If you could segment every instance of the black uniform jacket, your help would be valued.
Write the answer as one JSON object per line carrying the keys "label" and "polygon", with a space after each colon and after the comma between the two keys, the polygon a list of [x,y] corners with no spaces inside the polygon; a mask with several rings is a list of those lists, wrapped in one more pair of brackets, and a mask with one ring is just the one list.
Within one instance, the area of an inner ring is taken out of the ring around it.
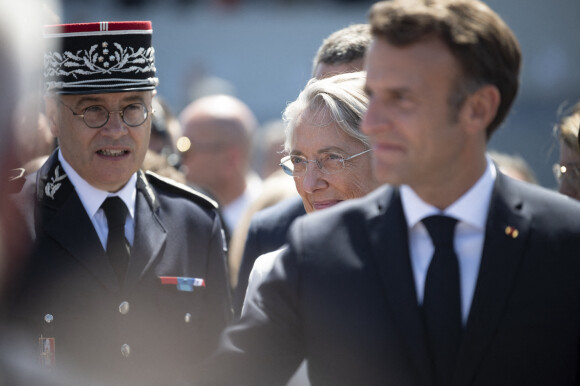
{"label": "black uniform jacket", "polygon": [[[296,220],[289,233],[289,248],[282,254],[254,297],[249,300],[247,314],[226,331],[220,352],[209,366],[207,384],[267,385],[282,385],[304,357],[308,360],[309,376],[313,385],[434,385],[434,378],[409,258],[407,225],[397,188],[385,186],[360,199],[356,199]],[[571,385],[578,384],[580,328],[580,204],[562,195],[497,174],[486,225],[482,258],[473,299],[451,385]]]}
{"label": "black uniform jacket", "polygon": [[[228,284],[222,227],[214,204],[192,190],[147,173],[138,172],[135,217],[135,236],[126,277],[122,287],[117,279],[91,222],[78,196],[59,163],[55,153],[39,171],[37,178],[26,182],[17,199],[25,208],[34,236],[32,253],[8,309],[8,318],[24,331],[25,340],[37,349],[39,336],[54,338],[56,368],[59,375],[87,384],[152,384],[159,385],[186,384],[192,381],[191,366],[213,351],[220,333],[231,318],[231,303]],[[160,277],[170,277],[169,284],[163,284]],[[184,285],[178,289],[175,280],[181,280]]]}

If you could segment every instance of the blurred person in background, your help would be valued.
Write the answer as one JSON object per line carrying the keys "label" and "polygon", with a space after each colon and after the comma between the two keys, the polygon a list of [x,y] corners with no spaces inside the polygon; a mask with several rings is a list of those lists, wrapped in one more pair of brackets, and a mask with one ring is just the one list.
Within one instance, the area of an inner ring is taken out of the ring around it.
{"label": "blurred person in background", "polygon": [[[255,260],[258,256],[278,249],[284,244],[287,232],[293,220],[306,213],[302,199],[293,196],[254,214],[248,228],[243,230],[242,234],[232,236],[233,241],[237,239],[245,240],[243,254],[238,253],[238,247],[231,252],[229,258],[230,274],[234,290],[233,302],[235,315],[239,316],[246,291],[249,275]],[[334,32],[324,39],[313,60],[312,73],[313,78],[325,78],[344,72],[354,72],[363,70],[364,56],[371,40],[370,26],[366,24],[353,24]]]}
{"label": "blurred person in background", "polygon": [[162,154],[156,152],[148,148],[143,163],[141,167],[144,171],[150,171],[160,176],[165,177],[182,184],[186,184],[187,182],[185,175],[178,169],[169,163],[168,157]]}
{"label": "blurred person in background", "polygon": [[279,119],[275,119],[267,122],[261,126],[254,137],[254,153],[252,162],[254,170],[264,179],[268,178],[272,174],[280,171],[279,164],[280,155],[283,149],[284,137],[284,123]]}
{"label": "blurred person in background", "polygon": [[538,182],[533,171],[524,158],[516,154],[509,154],[493,150],[489,150],[488,153],[493,161],[495,162],[501,172],[513,178],[534,184],[538,184]]}
{"label": "blurred person in background", "polygon": [[[15,145],[18,149],[17,156],[19,167],[23,168],[25,174],[29,174],[35,171],[41,166],[56,147],[56,139],[52,134],[46,117],[44,113],[43,92],[40,79],[37,79],[38,83],[34,89],[28,91],[25,97],[21,99],[16,112],[19,129],[14,133],[15,137]],[[56,24],[60,23],[60,18],[54,8],[54,4],[59,2],[37,2],[35,13],[41,13],[44,20],[44,24]]]}
{"label": "blurred person in background", "polygon": [[553,171],[558,183],[558,190],[559,192],[580,201],[580,153],[579,140],[580,118],[580,101],[572,107],[570,112],[562,118],[559,124],[555,127],[554,131],[559,143],[559,161],[553,167]]}
{"label": "blurred person in background", "polygon": [[30,123],[22,122],[23,129],[17,133],[16,145],[19,150],[19,165],[24,169],[26,174],[33,173],[41,166],[56,147],[56,140],[52,134],[46,116],[42,113],[38,113],[37,126]]}
{"label": "blurred person in background", "polygon": [[[237,288],[238,284],[238,278],[243,255],[248,239],[252,244],[263,241],[270,244],[277,241],[268,238],[269,233],[276,233],[286,224],[285,220],[268,231],[260,232],[254,235],[255,228],[254,215],[261,212],[266,208],[275,207],[280,210],[286,208],[289,210],[283,213],[288,217],[295,217],[303,214],[304,208],[293,181],[281,170],[279,165],[281,153],[278,153],[278,159],[276,163],[279,172],[275,172],[263,181],[262,188],[262,192],[250,205],[244,212],[236,229],[231,236],[228,255],[230,272],[229,271],[231,288]],[[243,283],[239,290],[245,289],[247,282],[246,276]],[[300,204],[297,210],[292,210],[296,202]],[[236,294],[236,298],[244,294]],[[277,205],[282,202],[286,205]],[[251,229],[252,234],[247,233]],[[259,240],[253,237],[258,236]]]}
{"label": "blurred person in background", "polygon": [[149,146],[153,94],[157,83],[151,23],[146,21],[47,25],[44,29],[45,42],[51,44],[45,52],[44,77],[46,115],[53,135],[58,138],[58,148],[38,171],[18,181],[21,189],[13,196],[25,216],[34,240],[30,255],[6,306],[7,319],[21,327],[30,351],[47,373],[72,377],[70,384],[124,384],[137,385],[182,384],[191,382],[191,364],[203,359],[216,345],[220,332],[229,321],[231,309],[221,222],[214,202],[185,186],[140,169]]}
{"label": "blurred person in background", "polygon": [[179,122],[163,99],[157,95],[153,95],[152,106],[153,110],[151,126],[151,135],[148,150],[142,165],[142,169],[166,177],[183,184],[187,183],[185,175],[180,169],[180,156],[176,148],[176,142],[181,132]]}
{"label": "blurred person in background", "polygon": [[[293,183],[279,167],[279,162],[283,149],[285,137],[284,130],[284,124],[281,119],[267,121],[254,136],[254,150],[253,161],[254,169],[260,174],[263,179],[262,192],[243,213],[236,229],[231,236],[228,253],[230,282],[234,289],[237,285],[240,265],[245,246],[249,228],[254,214],[287,199],[298,197]],[[302,214],[304,211],[300,200],[288,200],[299,207],[298,213]]]}
{"label": "blurred person in background", "polygon": [[253,112],[241,100],[229,95],[210,95],[198,99],[189,104],[178,116],[183,132],[177,143],[178,150],[181,152],[183,169],[189,184],[200,187],[205,190],[218,202],[230,234],[236,227],[244,211],[261,192],[261,179],[250,167],[253,136],[258,124]]}
{"label": "blurred person in background", "polygon": [[322,78],[348,72],[353,72],[362,71],[364,64],[364,57],[371,40],[370,28],[370,24],[352,24],[333,33],[324,39],[313,60],[312,76],[315,78]]}
{"label": "blurred person in background", "polygon": [[11,324],[5,314],[11,287],[21,280],[23,267],[30,245],[30,235],[24,223],[24,219],[13,202],[11,194],[20,189],[23,183],[18,177],[23,174],[23,169],[15,169],[23,164],[19,139],[22,132],[36,132],[38,127],[35,119],[26,119],[26,117],[40,117],[40,107],[37,99],[42,94],[40,77],[42,66],[43,42],[40,32],[44,23],[50,22],[60,4],[56,1],[39,2],[31,0],[24,0],[16,2],[0,2],[0,86],[2,101],[0,105],[0,203],[0,385],[59,385],[66,384],[71,379],[54,377],[38,368],[38,355],[28,352],[28,337],[21,334],[20,326]]}
{"label": "blurred person in background", "polygon": [[[3,49],[1,55],[0,88],[3,102],[0,106],[0,114],[2,137],[0,146],[0,306],[7,288],[14,281],[18,280],[18,269],[21,265],[29,245],[28,234],[20,224],[21,216],[13,203],[11,194],[20,189],[23,181],[20,177],[26,172],[21,167],[33,157],[50,151],[51,134],[41,109],[40,101],[42,96],[41,79],[43,49],[54,48],[51,44],[43,41],[40,31],[43,24],[58,21],[59,2],[49,0],[40,2],[29,0],[24,0],[18,4],[0,3],[0,37]],[[27,25],[22,24],[21,20],[27,20]]]}
{"label": "blurred person in background", "polygon": [[152,118],[151,139],[149,145],[149,149],[167,158],[167,163],[179,170],[180,164],[180,157],[176,147],[176,142],[181,134],[181,128],[177,118],[164,100],[158,95],[154,95],[152,102],[154,113]]}

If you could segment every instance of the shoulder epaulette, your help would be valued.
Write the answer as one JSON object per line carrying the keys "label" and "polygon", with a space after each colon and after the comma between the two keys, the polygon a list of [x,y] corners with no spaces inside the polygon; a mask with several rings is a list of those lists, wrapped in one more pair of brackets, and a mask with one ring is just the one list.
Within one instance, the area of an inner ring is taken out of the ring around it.
{"label": "shoulder epaulette", "polygon": [[154,185],[158,185],[173,192],[187,197],[198,204],[209,209],[218,209],[218,203],[209,197],[185,185],[171,179],[159,175],[150,171],[146,171],[145,173],[149,181]]}

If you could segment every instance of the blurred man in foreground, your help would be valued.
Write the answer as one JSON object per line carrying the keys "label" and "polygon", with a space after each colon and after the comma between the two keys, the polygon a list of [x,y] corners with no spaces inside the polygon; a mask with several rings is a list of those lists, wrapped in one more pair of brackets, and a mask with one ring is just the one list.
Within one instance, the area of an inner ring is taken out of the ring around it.
{"label": "blurred man in foreground", "polygon": [[376,3],[369,12],[373,38],[368,52],[366,89],[371,100],[361,128],[371,138],[375,176],[386,185],[368,195],[298,219],[289,232],[289,244],[244,310],[244,316],[224,334],[222,345],[208,369],[208,384],[224,384],[223,379],[229,377],[238,385],[282,384],[304,357],[308,360],[308,375],[313,385],[390,384],[395,385],[453,385],[576,384],[578,375],[580,326],[580,204],[548,190],[500,174],[486,154],[487,141],[506,116],[517,92],[521,57],[517,39],[499,16],[482,2],[474,0],[395,0]]}

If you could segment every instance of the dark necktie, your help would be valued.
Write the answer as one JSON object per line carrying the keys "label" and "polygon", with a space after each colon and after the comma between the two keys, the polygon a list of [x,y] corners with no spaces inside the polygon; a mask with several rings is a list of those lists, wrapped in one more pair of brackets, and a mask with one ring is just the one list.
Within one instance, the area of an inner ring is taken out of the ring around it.
{"label": "dark necktie", "polygon": [[454,230],[457,220],[450,217],[437,215],[428,217],[422,220],[427,229],[435,247],[433,256],[426,275],[423,309],[431,353],[439,385],[444,386],[450,384],[462,335],[461,302],[458,260],[453,246]]}
{"label": "dark necktie", "polygon": [[106,199],[102,205],[106,215],[108,227],[107,248],[107,254],[120,283],[123,283],[130,255],[130,247],[125,236],[125,223],[128,211],[124,202],[119,197],[115,196]]}

